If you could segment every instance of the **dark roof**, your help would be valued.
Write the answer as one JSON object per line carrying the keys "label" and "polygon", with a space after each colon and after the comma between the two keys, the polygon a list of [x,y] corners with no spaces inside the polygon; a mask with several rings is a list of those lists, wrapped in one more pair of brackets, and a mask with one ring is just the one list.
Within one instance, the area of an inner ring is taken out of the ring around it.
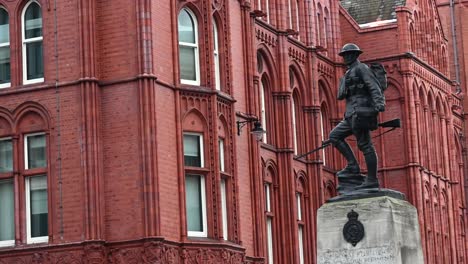
{"label": "dark roof", "polygon": [[340,0],[342,6],[353,18],[358,24],[364,24],[379,21],[394,19],[396,19],[395,7],[400,6],[406,6],[406,0]]}

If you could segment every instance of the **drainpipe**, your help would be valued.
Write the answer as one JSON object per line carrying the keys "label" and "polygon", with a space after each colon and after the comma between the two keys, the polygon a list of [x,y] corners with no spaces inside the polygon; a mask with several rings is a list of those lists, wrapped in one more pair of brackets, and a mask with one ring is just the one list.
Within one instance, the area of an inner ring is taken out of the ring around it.
{"label": "drainpipe", "polygon": [[452,37],[454,52],[454,59],[456,78],[456,92],[457,94],[461,93],[460,78],[460,70],[458,58],[458,52],[457,43],[456,32],[455,17],[455,13],[454,0],[450,0],[450,9],[451,25]]}

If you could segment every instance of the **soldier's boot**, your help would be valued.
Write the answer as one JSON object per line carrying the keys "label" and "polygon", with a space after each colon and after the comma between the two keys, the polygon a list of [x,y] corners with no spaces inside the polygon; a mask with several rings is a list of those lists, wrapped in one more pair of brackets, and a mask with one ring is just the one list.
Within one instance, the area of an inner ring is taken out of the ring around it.
{"label": "soldier's boot", "polygon": [[360,174],[360,168],[355,156],[352,150],[348,144],[344,141],[340,140],[340,141],[335,142],[334,146],[337,148],[340,153],[344,156],[347,161],[347,166],[336,174],[339,176],[342,175],[356,174]]}
{"label": "soldier's boot", "polygon": [[369,152],[364,155],[368,171],[368,174],[364,182],[360,185],[355,188],[356,189],[364,189],[375,188],[379,188],[379,182],[377,176],[377,171],[378,159],[375,151],[370,151],[372,152]]}

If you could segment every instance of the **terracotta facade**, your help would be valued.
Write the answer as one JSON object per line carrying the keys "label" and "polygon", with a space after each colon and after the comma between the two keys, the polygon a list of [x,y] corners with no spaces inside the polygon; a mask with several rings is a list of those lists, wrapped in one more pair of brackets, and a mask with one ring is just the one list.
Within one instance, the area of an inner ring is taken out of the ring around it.
{"label": "terracotta facade", "polygon": [[[300,160],[296,156],[319,146],[343,116],[344,104],[335,100],[339,79],[346,70],[337,54],[344,43],[355,42],[365,51],[361,58],[364,63],[381,62],[388,72],[389,87],[385,92],[387,107],[380,119],[402,118],[403,128],[374,139],[379,158],[379,177],[384,186],[402,191],[418,210],[426,263],[468,263],[466,191],[468,187],[465,112],[468,27],[461,22],[468,18],[467,1],[456,1],[458,57],[461,75],[459,83],[455,82],[454,49],[446,2],[429,0],[410,0],[395,9],[396,21],[365,27],[360,26],[338,1],[310,0],[112,0],[36,0],[42,10],[44,82],[25,85],[23,79],[21,12],[28,1],[0,0],[9,17],[11,87],[0,89],[0,138],[12,138],[13,171],[0,174],[0,180],[12,180],[14,188],[14,246],[0,247],[0,263],[231,263],[316,263],[316,210],[330,197],[335,195],[336,180],[333,174],[345,165],[344,159],[331,147]],[[35,173],[47,174],[48,243],[28,244],[25,205],[25,181]],[[178,31],[178,16],[181,10],[189,10],[197,29],[195,49],[199,67],[196,85],[182,83]],[[205,236],[189,236],[185,178],[193,173],[203,178]],[[47,167],[36,171],[22,169],[24,135],[37,132],[46,134]],[[184,158],[184,137],[187,133],[200,137],[202,166],[188,166]],[[262,142],[249,135],[253,122],[238,130],[237,121],[247,121],[253,118],[260,120],[267,133]],[[356,154],[364,169],[364,159],[351,139]],[[386,131],[380,128],[375,135]]]}

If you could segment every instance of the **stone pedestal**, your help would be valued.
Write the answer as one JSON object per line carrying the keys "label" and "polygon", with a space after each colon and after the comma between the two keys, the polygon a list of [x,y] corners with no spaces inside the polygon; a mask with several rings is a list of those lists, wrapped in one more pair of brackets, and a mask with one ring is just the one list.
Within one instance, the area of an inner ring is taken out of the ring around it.
{"label": "stone pedestal", "polygon": [[358,199],[324,204],[318,211],[317,222],[317,244],[318,264],[424,264],[417,213],[416,209],[406,201],[385,196],[370,198]]}

